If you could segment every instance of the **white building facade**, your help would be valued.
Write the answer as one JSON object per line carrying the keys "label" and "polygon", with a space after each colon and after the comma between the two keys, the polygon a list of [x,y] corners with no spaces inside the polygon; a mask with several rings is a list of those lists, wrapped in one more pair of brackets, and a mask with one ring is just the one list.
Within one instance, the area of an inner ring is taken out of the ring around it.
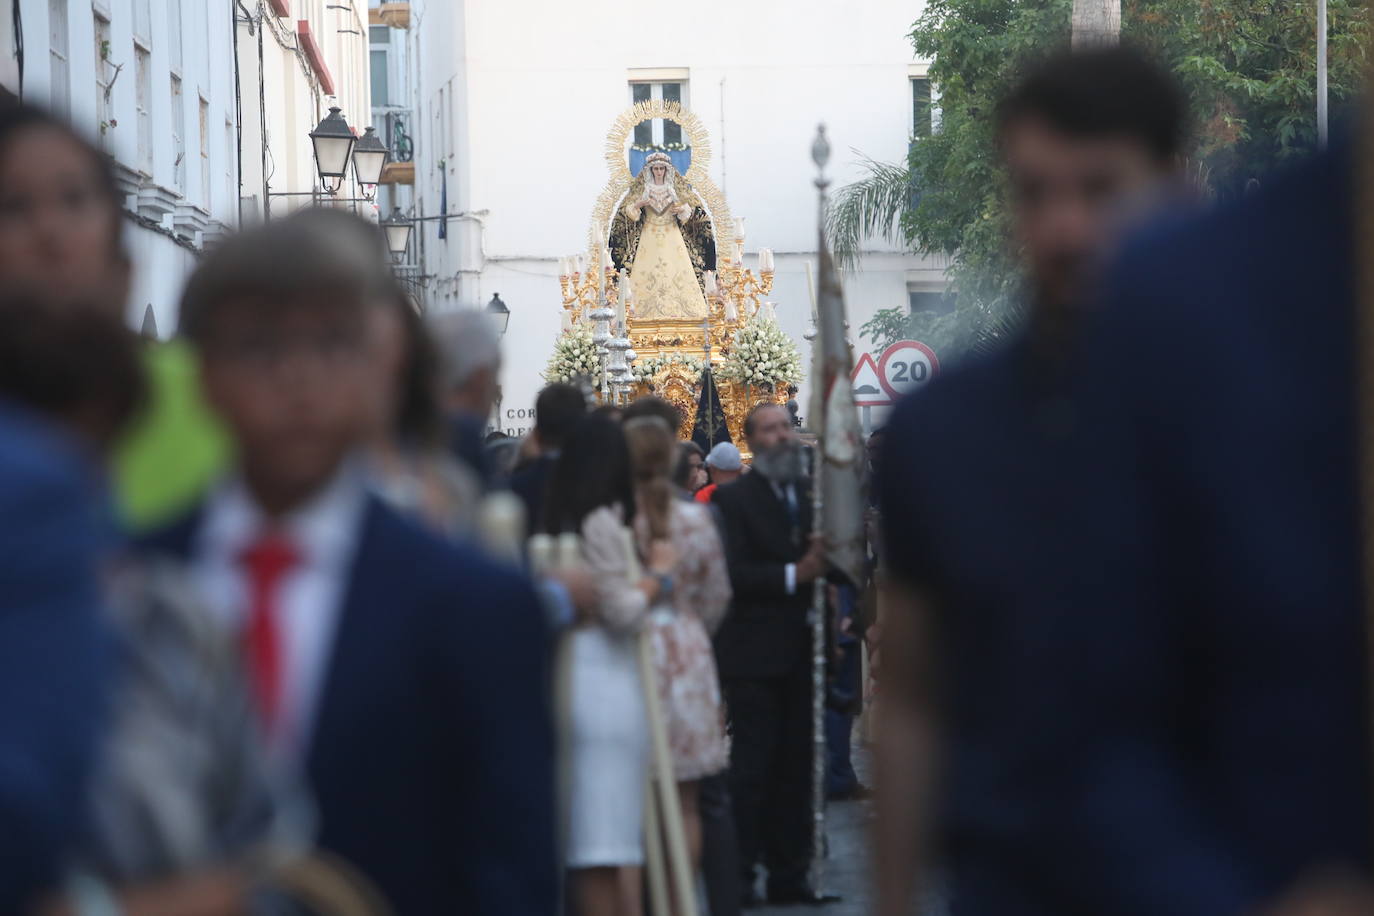
{"label": "white building facade", "polygon": [[[61,115],[112,156],[125,201],[127,246],[135,271],[127,318],[134,327],[166,337],[175,331],[181,288],[205,247],[246,221],[283,214],[309,201],[319,184],[309,134],[333,104],[359,116],[352,123],[360,135],[370,119],[366,3],[343,0],[13,0],[0,6],[8,31],[0,27],[0,90]],[[339,190],[340,199],[363,197],[352,180]],[[375,205],[362,200],[354,207],[375,219]]]}
{"label": "white building facade", "polygon": [[[365,0],[239,0],[238,33],[238,75],[243,114],[243,191],[245,220],[278,217],[320,201],[321,184],[309,134],[336,106],[359,138],[371,124],[368,40],[368,9]],[[376,209],[350,175],[334,196],[335,201],[375,221]]]}
{"label": "white building facade", "polygon": [[[526,0],[499,3],[412,0],[405,37],[413,129],[417,227],[412,243],[430,309],[484,306],[497,292],[511,310],[503,378],[502,427],[518,432],[542,382],[540,375],[559,330],[558,257],[585,249],[593,204],[608,179],[604,157],[607,131],[621,111],[643,98],[678,98],[706,123],[714,148],[710,171],[735,216],[748,218],[750,266],[759,247],[775,249],[777,270],[773,295],[782,327],[803,347],[810,311],[804,264],[815,259],[817,209],[810,149],[818,123],[825,122],[835,151],[830,169],[835,188],[859,176],[860,155],[883,161],[902,161],[930,91],[907,36],[920,8],[899,0],[855,0],[817,15],[784,0],[708,0],[689,6],[609,0],[572,4]],[[860,325],[881,308],[906,308],[913,296],[942,291],[946,284],[942,263],[875,240],[845,285],[856,344]],[[658,123],[642,140],[672,143]]]}
{"label": "white building facade", "polygon": [[231,3],[200,0],[19,0],[19,34],[23,50],[21,98],[68,118],[75,127],[112,156],[125,199],[127,247],[135,267],[127,318],[131,324],[165,336],[173,330],[181,287],[203,247],[238,224],[238,148],[233,39],[234,8]]}

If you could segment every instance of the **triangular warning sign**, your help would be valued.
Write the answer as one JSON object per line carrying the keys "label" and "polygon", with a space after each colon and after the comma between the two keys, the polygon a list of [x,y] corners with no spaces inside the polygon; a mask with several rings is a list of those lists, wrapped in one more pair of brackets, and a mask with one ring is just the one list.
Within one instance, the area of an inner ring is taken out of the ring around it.
{"label": "triangular warning sign", "polygon": [[883,388],[877,366],[871,354],[863,352],[851,375],[853,396],[855,404],[860,407],[885,406],[892,404],[893,400]]}

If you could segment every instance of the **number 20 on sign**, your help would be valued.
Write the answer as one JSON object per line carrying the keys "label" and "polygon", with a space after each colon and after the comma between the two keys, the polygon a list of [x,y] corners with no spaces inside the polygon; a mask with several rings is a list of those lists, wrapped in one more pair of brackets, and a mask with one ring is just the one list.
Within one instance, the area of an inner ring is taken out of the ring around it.
{"label": "number 20 on sign", "polygon": [[904,340],[892,344],[881,355],[878,362],[878,375],[882,387],[894,400],[922,386],[939,372],[939,361],[932,349],[920,341]]}

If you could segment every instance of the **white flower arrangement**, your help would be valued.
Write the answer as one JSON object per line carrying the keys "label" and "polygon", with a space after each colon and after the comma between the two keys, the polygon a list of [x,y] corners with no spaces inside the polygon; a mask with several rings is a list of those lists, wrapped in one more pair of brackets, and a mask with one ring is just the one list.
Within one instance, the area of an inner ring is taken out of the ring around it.
{"label": "white flower arrangement", "polygon": [[689,357],[676,354],[637,359],[633,366],[633,374],[635,381],[650,385],[659,373],[673,366],[681,365],[685,367],[694,375],[700,375],[704,368],[704,359],[697,357]]}
{"label": "white flower arrangement", "polygon": [[775,389],[784,385],[801,383],[803,375],[801,357],[797,347],[772,318],[760,316],[736,332],[720,376],[748,385],[770,383]]}
{"label": "white flower arrangement", "polygon": [[591,379],[595,388],[600,386],[601,366],[597,347],[593,341],[590,326],[581,325],[563,334],[556,341],[554,351],[543,374],[546,383],[574,383],[583,378]]}

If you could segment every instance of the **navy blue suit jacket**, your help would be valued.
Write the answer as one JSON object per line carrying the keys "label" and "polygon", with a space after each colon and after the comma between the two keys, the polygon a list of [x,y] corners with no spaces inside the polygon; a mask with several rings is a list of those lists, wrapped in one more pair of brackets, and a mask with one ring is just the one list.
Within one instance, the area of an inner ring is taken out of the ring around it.
{"label": "navy blue suit jacket", "polygon": [[[307,775],[321,818],[319,844],[369,874],[399,914],[466,912],[488,914],[555,913],[557,900],[548,637],[535,594],[523,577],[466,547],[451,545],[370,497],[308,752]],[[145,548],[190,557],[199,513],[146,540]]]}
{"label": "navy blue suit jacket", "polygon": [[53,888],[64,860],[78,843],[86,808],[85,782],[94,761],[109,683],[112,644],[102,616],[98,569],[110,545],[102,496],[94,474],[69,443],[59,440],[29,417],[0,406],[0,913],[21,912],[34,894]]}
{"label": "navy blue suit jacket", "polygon": [[1085,649],[1082,635],[1061,610],[1074,595],[1065,569],[1075,569],[1077,531],[1065,522],[1063,454],[1070,428],[1068,393],[1046,365],[1040,365],[1024,337],[1005,349],[945,371],[920,394],[903,400],[888,423],[877,487],[884,524],[887,574],[920,590],[933,614],[936,699],[940,707],[940,807],[936,814],[944,869],[951,884],[953,913],[983,916],[1089,916],[1114,911],[1079,908],[1076,890],[1093,879],[1066,861],[1064,819],[1074,784],[1068,777],[1069,756],[1088,728],[1077,687],[1084,678],[1074,666]]}
{"label": "navy blue suit jacket", "polygon": [[1092,463],[1108,472],[1085,517],[1096,525],[1098,589],[1082,591],[1075,619],[1083,633],[1096,633],[1098,676],[1090,703],[1101,725],[1076,812],[1085,829],[1083,872],[1095,874],[1103,912],[1218,915],[1249,912],[1307,872],[1330,864],[1367,868],[1370,858],[1370,749],[1358,479],[1353,212],[1356,196],[1349,145],[1336,144],[1333,151],[1268,184],[1262,192],[1235,206],[1143,237],[1126,253],[1112,278],[1100,324],[1087,340],[1082,399]]}

